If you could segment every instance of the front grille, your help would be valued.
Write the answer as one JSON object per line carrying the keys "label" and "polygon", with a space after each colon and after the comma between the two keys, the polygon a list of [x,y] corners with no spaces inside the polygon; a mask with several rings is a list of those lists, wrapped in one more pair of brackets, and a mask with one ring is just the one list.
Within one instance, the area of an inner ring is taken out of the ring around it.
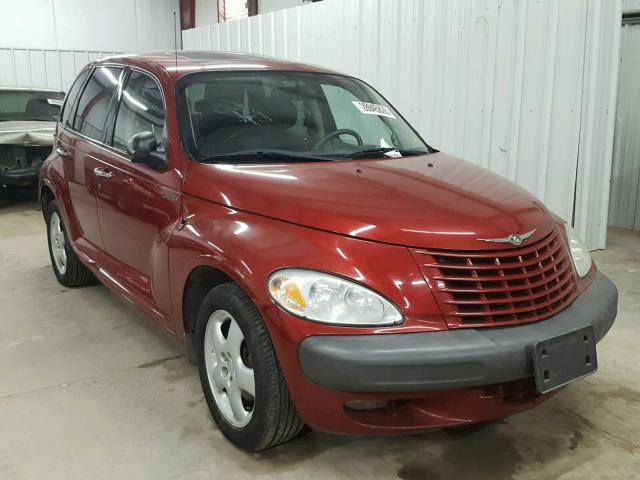
{"label": "front grille", "polygon": [[449,328],[475,327],[505,325],[538,321],[549,317],[567,307],[574,299],[577,293],[576,281],[567,248],[557,232],[554,231],[543,239],[525,247],[513,247],[509,249],[486,251],[412,250],[423,275],[429,283]]}

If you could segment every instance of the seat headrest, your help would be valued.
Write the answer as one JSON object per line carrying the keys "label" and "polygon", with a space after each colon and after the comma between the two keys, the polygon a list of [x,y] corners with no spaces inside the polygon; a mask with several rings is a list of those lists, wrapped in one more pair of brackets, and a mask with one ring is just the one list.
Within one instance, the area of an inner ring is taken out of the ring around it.
{"label": "seat headrest", "polygon": [[296,124],[298,117],[298,111],[293,101],[292,96],[285,91],[277,89],[278,90],[273,90],[271,96],[265,99],[260,109],[258,110],[271,120],[263,123],[270,123],[276,125],[281,125],[292,126]]}
{"label": "seat headrest", "polygon": [[28,100],[25,110],[26,114],[35,116],[37,117],[50,115],[50,109],[48,104],[46,100],[42,98],[33,98]]}
{"label": "seat headrest", "polygon": [[198,113],[207,113],[211,111],[212,109],[213,103],[204,99],[195,102],[194,106],[194,110]]}

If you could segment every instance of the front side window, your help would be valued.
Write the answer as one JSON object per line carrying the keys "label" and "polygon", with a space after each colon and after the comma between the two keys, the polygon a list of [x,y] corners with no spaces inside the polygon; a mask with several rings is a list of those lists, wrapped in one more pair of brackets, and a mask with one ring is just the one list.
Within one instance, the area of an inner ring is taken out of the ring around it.
{"label": "front side window", "polygon": [[136,71],[132,71],[123,90],[116,118],[112,145],[121,150],[126,151],[129,140],[138,133],[146,131],[152,132],[155,136],[161,150],[163,143],[165,119],[165,112],[162,94],[158,85],[149,75]]}
{"label": "front side window", "polygon": [[75,120],[73,126],[76,131],[88,137],[99,141],[103,140],[106,127],[107,116],[111,102],[117,89],[122,68],[114,67],[96,67],[93,72],[85,87],[78,104],[75,115]]}
{"label": "front side window", "polygon": [[64,94],[61,92],[53,92],[22,90],[0,90],[0,121],[46,121],[53,122],[57,121],[60,113],[60,109],[64,99]]}
{"label": "front side window", "polygon": [[365,83],[352,78],[327,73],[275,72],[212,72],[192,74],[183,78],[178,87],[178,101],[183,141],[194,158],[201,161],[224,160],[229,157],[279,155],[280,157],[326,159],[379,157],[393,151],[396,156],[427,153],[430,149],[419,136],[387,101]]}

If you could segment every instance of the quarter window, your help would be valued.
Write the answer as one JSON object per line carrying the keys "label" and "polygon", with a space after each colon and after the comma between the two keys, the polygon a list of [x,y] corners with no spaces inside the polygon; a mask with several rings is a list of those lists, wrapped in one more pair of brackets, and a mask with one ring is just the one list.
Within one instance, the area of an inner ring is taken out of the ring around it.
{"label": "quarter window", "polygon": [[71,113],[79,92],[90,70],[83,70],[78,76],[70,89],[65,101],[61,115],[61,119],[60,120],[63,125],[70,126]]}
{"label": "quarter window", "polygon": [[112,145],[117,148],[126,151],[128,142],[135,134],[146,131],[152,132],[155,136],[160,149],[162,149],[165,123],[165,112],[162,94],[158,85],[154,79],[143,73],[136,71],[132,71],[123,90],[115,123],[113,140]]}
{"label": "quarter window", "polygon": [[75,116],[74,127],[78,132],[88,137],[99,141],[103,140],[106,127],[107,116],[112,99],[117,89],[119,79],[122,69],[115,67],[97,67],[93,72],[80,98]]}

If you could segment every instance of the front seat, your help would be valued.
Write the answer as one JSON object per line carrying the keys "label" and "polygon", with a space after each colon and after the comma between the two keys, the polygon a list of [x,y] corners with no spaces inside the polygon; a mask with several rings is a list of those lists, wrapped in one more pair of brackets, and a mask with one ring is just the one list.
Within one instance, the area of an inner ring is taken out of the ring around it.
{"label": "front seat", "polygon": [[210,154],[223,154],[246,150],[265,149],[300,150],[304,149],[304,141],[300,133],[293,129],[297,122],[298,116],[298,111],[292,100],[276,95],[258,101],[254,99],[249,103],[248,112],[243,116],[237,116],[231,115],[227,112],[218,112],[209,116],[207,122],[208,134],[201,145],[201,151]]}
{"label": "front seat", "polygon": [[26,117],[30,119],[47,119],[52,117],[50,108],[48,102],[43,98],[33,98],[28,100],[25,110]]}

